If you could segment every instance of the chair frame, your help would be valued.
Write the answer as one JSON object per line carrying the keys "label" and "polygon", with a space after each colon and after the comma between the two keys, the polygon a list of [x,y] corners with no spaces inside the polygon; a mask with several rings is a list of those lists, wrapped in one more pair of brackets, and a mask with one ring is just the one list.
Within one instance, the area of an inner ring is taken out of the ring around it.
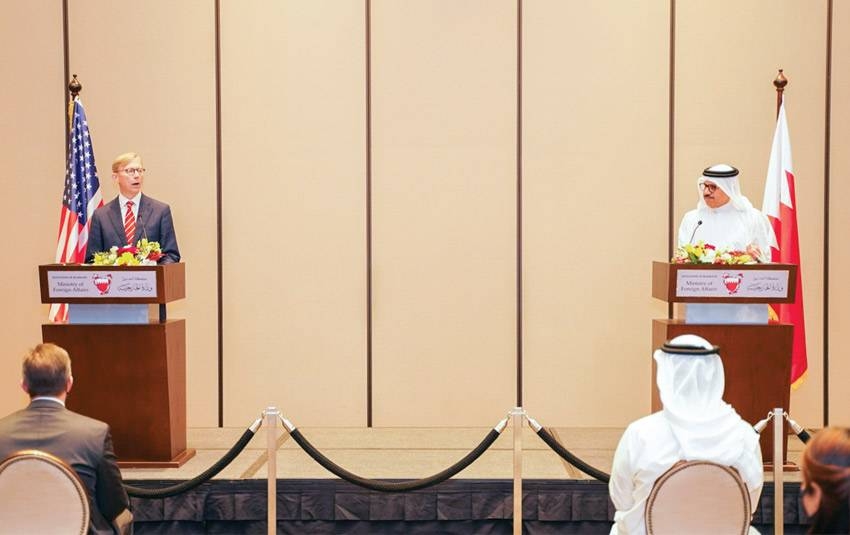
{"label": "chair frame", "polygon": [[22,450],[12,454],[0,462],[0,475],[9,467],[15,463],[33,461],[46,463],[52,467],[58,469],[72,484],[78,495],[83,511],[82,520],[78,532],[82,535],[88,534],[90,523],[90,508],[88,494],[86,489],[78,474],[63,460],[53,455],[43,451],[37,450]]}
{"label": "chair frame", "polygon": [[719,469],[727,473],[737,485],[740,492],[742,504],[746,521],[743,525],[740,534],[745,535],[748,533],[749,527],[752,517],[752,508],[747,487],[737,470],[728,466],[709,461],[679,461],[659,477],[655,482],[647,499],[645,509],[645,525],[647,533],[650,535],[654,534],[653,523],[653,507],[660,490],[664,485],[664,483],[672,477],[689,468],[696,466],[704,465]]}

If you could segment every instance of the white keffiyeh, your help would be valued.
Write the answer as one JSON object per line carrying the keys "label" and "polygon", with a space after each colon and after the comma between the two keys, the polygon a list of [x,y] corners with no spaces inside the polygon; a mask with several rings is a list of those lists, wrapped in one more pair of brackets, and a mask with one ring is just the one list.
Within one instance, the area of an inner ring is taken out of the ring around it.
{"label": "white keffiyeh", "polygon": [[[657,366],[657,383],[663,409],[629,425],[619,443],[614,458],[609,486],[610,496],[617,510],[611,534],[646,534],[644,522],[645,502],[657,478],[677,462],[684,460],[708,460],[736,468],[747,485],[753,507],[757,505],[763,483],[763,468],[758,436],[750,424],[742,420],[732,407],[722,400],[725,384],[722,361],[716,351],[709,354],[679,354],[658,349],[654,355]],[[682,335],[670,341],[668,346],[714,349],[708,341],[696,335]]]}

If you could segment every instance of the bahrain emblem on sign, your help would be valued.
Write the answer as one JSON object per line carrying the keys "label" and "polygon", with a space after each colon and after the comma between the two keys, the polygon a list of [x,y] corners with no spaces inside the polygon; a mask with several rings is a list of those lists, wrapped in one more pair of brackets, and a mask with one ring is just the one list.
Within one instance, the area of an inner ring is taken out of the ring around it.
{"label": "bahrain emblem on sign", "polygon": [[722,277],[723,282],[729,294],[732,295],[738,292],[738,290],[743,280],[743,273],[732,274],[728,274],[724,273]]}
{"label": "bahrain emblem on sign", "polygon": [[95,286],[101,295],[104,295],[108,293],[111,285],[113,275],[109,274],[104,275],[93,275],[93,281]]}

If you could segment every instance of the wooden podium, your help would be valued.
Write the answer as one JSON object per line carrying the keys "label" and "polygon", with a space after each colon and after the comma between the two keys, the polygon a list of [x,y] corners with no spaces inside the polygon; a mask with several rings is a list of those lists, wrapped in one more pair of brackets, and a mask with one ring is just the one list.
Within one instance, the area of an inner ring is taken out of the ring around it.
{"label": "wooden podium", "polygon": [[[185,319],[169,320],[166,316],[166,303],[185,298],[185,264],[138,266],[42,265],[39,270],[42,303],[69,303],[69,320],[67,324],[42,324],[43,341],[58,344],[70,353],[75,381],[73,389],[67,400],[68,409],[106,422],[110,424],[115,452],[121,467],[178,467],[195,455],[195,449],[186,449],[186,382]],[[159,305],[157,318],[147,317],[152,305]]]}
{"label": "wooden podium", "polygon": [[[777,407],[788,410],[790,398],[790,371],[793,340],[793,325],[769,321],[755,322],[722,317],[725,312],[734,308],[723,308],[709,322],[687,317],[653,320],[652,337],[653,348],[659,348],[665,341],[682,334],[695,334],[718,346],[724,367],[725,384],[724,400],[732,405],[744,420],[753,424],[767,416],[768,412]],[[652,296],[670,303],[753,305],[777,303],[794,302],[797,266],[785,264],[721,265],[703,264],[671,264],[664,262],[653,262]],[[773,463],[773,433],[761,433],[761,448],[764,463]],[[661,409],[655,378],[657,364],[652,360],[652,411]],[[783,464],[787,456],[787,422],[783,450]]]}

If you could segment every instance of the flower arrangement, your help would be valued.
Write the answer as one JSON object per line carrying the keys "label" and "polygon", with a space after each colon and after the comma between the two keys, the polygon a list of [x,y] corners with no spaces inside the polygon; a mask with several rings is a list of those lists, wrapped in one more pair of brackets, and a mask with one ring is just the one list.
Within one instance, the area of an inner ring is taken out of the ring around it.
{"label": "flower arrangement", "polygon": [[678,248],[675,252],[671,262],[677,264],[722,264],[726,265],[745,264],[751,264],[758,263],[756,259],[748,253],[743,251],[718,249],[714,246],[701,241],[696,244],[687,244]]}
{"label": "flower arrangement", "polygon": [[112,266],[155,265],[163,255],[159,242],[142,239],[134,246],[129,245],[122,247],[112,246],[109,251],[101,252],[94,253],[93,265]]}

